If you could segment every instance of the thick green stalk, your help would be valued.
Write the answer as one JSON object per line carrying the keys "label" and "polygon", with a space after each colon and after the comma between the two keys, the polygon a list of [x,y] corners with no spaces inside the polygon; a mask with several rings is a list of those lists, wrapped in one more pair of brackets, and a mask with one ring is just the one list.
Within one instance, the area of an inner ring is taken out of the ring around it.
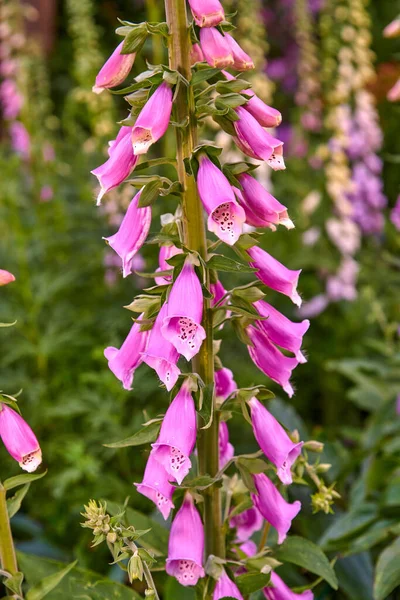
{"label": "thick green stalk", "polygon": [[[14,575],[18,572],[18,568],[12,535],[9,517],[8,515],[6,499],[6,490],[0,482],[0,561],[2,570]],[[12,591],[7,591],[7,595],[12,595]]]}
{"label": "thick green stalk", "polygon": [[[181,83],[175,104],[175,121],[179,123],[188,123],[186,127],[176,129],[178,170],[179,178],[183,191],[183,230],[185,244],[191,249],[198,252],[203,258],[207,259],[207,243],[202,204],[198,196],[195,179],[186,173],[183,160],[189,157],[197,142],[197,130],[193,89]],[[165,0],[166,17],[169,28],[169,65],[171,69],[178,70],[189,82],[191,77],[190,54],[191,45],[187,21],[185,0]],[[204,520],[207,556],[211,554],[224,557],[225,543],[222,531],[220,490],[213,485],[204,492]],[[199,474],[217,475],[219,467],[218,429],[219,426],[214,397],[213,402],[213,421],[211,427],[205,430],[199,430],[197,446],[198,452]],[[203,322],[207,337],[198,354],[193,360],[193,370],[198,373],[206,385],[214,382],[213,336],[212,317],[209,301],[205,300]]]}

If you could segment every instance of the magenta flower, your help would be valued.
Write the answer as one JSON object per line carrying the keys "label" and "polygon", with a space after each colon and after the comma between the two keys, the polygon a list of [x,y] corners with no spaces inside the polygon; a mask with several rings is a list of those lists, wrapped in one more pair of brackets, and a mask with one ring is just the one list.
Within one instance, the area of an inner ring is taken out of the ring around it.
{"label": "magenta flower", "polygon": [[100,70],[96,78],[95,86],[93,86],[92,91],[98,94],[102,92],[105,89],[116,87],[124,81],[128,75],[134,63],[136,55],[135,53],[129,54],[121,54],[121,52],[124,42],[121,42],[108,59]]}
{"label": "magenta flower", "polygon": [[276,229],[275,225],[282,224],[289,230],[295,227],[288,215],[287,208],[279,202],[253,177],[245,173],[243,173],[237,177],[242,187],[240,199],[247,216],[247,209],[259,219],[264,222],[266,226],[274,230]]}
{"label": "magenta flower", "polygon": [[219,422],[219,468],[222,469],[231,459],[234,455],[234,449],[233,445],[229,441],[229,432],[228,427],[226,422]]}
{"label": "magenta flower", "polygon": [[202,343],[206,336],[205,331],[201,324],[203,309],[203,297],[200,283],[192,265],[187,261],[173,285],[168,300],[168,313],[164,320],[161,331],[163,336],[174,345],[178,352],[184,356],[187,360],[191,360],[198,352]]}
{"label": "magenta flower", "polygon": [[236,144],[244,153],[253,158],[266,161],[273,170],[281,170],[285,169],[283,157],[283,142],[275,138],[265,130],[251,114],[244,107],[238,107],[235,109],[240,119],[233,123],[237,137],[233,138]]}
{"label": "magenta flower", "polygon": [[214,27],[224,20],[225,17],[223,8],[219,0],[189,0],[190,8],[196,23],[199,27]]}
{"label": "magenta flower", "polygon": [[18,121],[15,121],[10,124],[9,130],[11,141],[12,146],[15,152],[21,155],[24,160],[28,160],[30,156],[31,148],[31,143],[29,134],[26,128],[23,124]]}
{"label": "magenta flower", "polygon": [[[110,369],[118,379],[122,382],[124,389],[131,390],[135,370],[142,363],[142,353],[145,349],[148,337],[148,331],[140,332],[140,323],[137,322],[133,324],[127,337],[123,343],[120,349],[112,347],[107,347],[104,351],[104,355],[108,361],[108,365]],[[139,318],[139,320],[143,317],[143,313]]]}
{"label": "magenta flower", "polygon": [[193,498],[188,492],[184,498],[183,504],[172,522],[168,547],[168,557],[166,563],[166,572],[170,575],[175,577],[182,586],[193,586],[197,584],[199,578],[204,577],[203,561],[204,545],[204,534],[203,525],[199,514],[194,505]]}
{"label": "magenta flower", "polygon": [[280,385],[290,398],[295,393],[289,381],[293,370],[298,364],[298,359],[287,357],[278,350],[271,342],[266,334],[250,325],[246,330],[251,340],[253,346],[248,346],[248,350],[251,358],[258,368],[271,379]]}
{"label": "magenta flower", "polygon": [[[210,286],[210,291],[212,292],[213,296],[211,300],[211,306],[213,307],[220,302],[225,295],[226,291],[221,282],[217,281],[216,283],[211,283]],[[227,301],[227,297],[223,302],[224,305]]]}
{"label": "magenta flower", "polygon": [[400,36],[400,16],[398,16],[384,28],[383,33],[384,37],[389,38],[395,38]]}
{"label": "magenta flower", "polygon": [[0,286],[3,286],[15,281],[15,276],[11,273],[5,270],[1,269],[0,270]]}
{"label": "magenta flower", "polygon": [[257,246],[254,246],[247,250],[252,260],[251,265],[259,270],[255,274],[257,278],[261,280],[268,287],[289,297],[299,308],[301,304],[301,299],[297,291],[297,287],[299,276],[302,270],[290,270],[279,262],[269,254]]}
{"label": "magenta flower", "polygon": [[225,68],[231,66],[233,66],[234,62],[233,54],[227,41],[223,35],[215,28],[211,27],[212,28],[202,28],[200,31],[200,39],[201,49],[205,59],[210,66],[216,68]]}
{"label": "magenta flower", "polygon": [[249,402],[254,435],[260,447],[269,460],[277,467],[277,474],[282,483],[287,485],[292,483],[291,467],[301,453],[303,442],[295,443],[292,441],[284,429],[271,413],[254,397]]}
{"label": "magenta flower", "polygon": [[164,468],[170,477],[174,479],[180,484],[191,468],[191,462],[189,457],[193,450],[196,440],[196,412],[194,402],[186,380],[170,405],[164,417],[159,436],[156,442],[152,444],[154,457]]}
{"label": "magenta flower", "polygon": [[256,487],[257,493],[251,495],[253,503],[258,509],[262,515],[278,532],[278,544],[280,544],[285,540],[287,533],[290,529],[292,520],[297,516],[301,508],[301,503],[297,500],[291,504],[286,501],[281,495],[275,486],[264,473],[253,475],[254,482]]}
{"label": "magenta flower", "polygon": [[254,533],[262,528],[264,520],[262,515],[256,507],[253,507],[232,517],[229,522],[231,528],[236,528],[236,538],[238,542],[246,542]]}
{"label": "magenta flower", "polygon": [[163,336],[161,332],[163,321],[167,314],[167,304],[164,303],[155,321],[152,329],[150,333],[148,344],[146,350],[142,355],[142,360],[152,368],[154,369],[168,391],[172,389],[176,383],[180,374],[180,370],[176,365],[179,358],[179,354],[173,345],[167,340]]}
{"label": "magenta flower", "polygon": [[301,363],[308,362],[301,351],[301,347],[304,335],[307,331],[310,325],[309,320],[304,320],[300,323],[296,323],[291,321],[264,300],[260,300],[254,303],[254,305],[261,317],[268,317],[264,320],[257,322],[258,327],[263,330],[272,342],[278,346],[295,354],[296,359]]}
{"label": "magenta flower", "polygon": [[242,232],[242,226],[246,218],[244,210],[236,201],[235,196],[229,182],[225,176],[210,160],[205,154],[200,157],[200,164],[197,176],[197,185],[199,194],[205,209],[208,214],[208,229],[216,234],[219,239],[232,246],[238,239]]}
{"label": "magenta flower", "polygon": [[133,270],[132,265],[134,257],[144,243],[147,237],[150,228],[152,215],[150,206],[139,208],[139,203],[141,192],[140,190],[131,201],[117,233],[105,239],[109,245],[118,255],[122,259],[123,273],[123,277],[127,277]]}
{"label": "magenta flower", "polygon": [[[240,545],[239,547],[241,551],[245,553],[248,557],[251,557],[257,554],[257,546],[254,541],[250,540],[247,540],[247,541]],[[245,568],[244,571],[245,573]]]}
{"label": "magenta flower", "polygon": [[139,484],[135,483],[138,492],[150,499],[156,506],[166,521],[171,511],[174,507],[172,500],[174,490],[174,486],[169,483],[168,478],[168,474],[164,468],[156,459],[153,452],[151,452],[148,459],[145,470],[142,482]]}
{"label": "magenta flower", "polygon": [[250,89],[243,90],[246,95],[252,96],[244,106],[244,107],[258,122],[262,127],[278,127],[282,121],[282,115],[278,110],[266,104]]}
{"label": "magenta flower", "polygon": [[101,199],[107,192],[121,184],[131,173],[135,167],[138,159],[133,152],[130,136],[131,127],[122,127],[116,139],[109,147],[109,159],[102,165],[90,172],[97,177],[101,188],[100,192],[97,198],[97,205],[101,205]]}
{"label": "magenta flower", "polygon": [[8,452],[19,464],[22,469],[28,472],[34,472],[42,461],[42,453],[37,438],[30,427],[20,415],[6,404],[0,403],[0,436]]}
{"label": "magenta flower", "polygon": [[271,579],[272,587],[267,587],[263,589],[264,596],[268,600],[314,600],[314,595],[311,590],[306,590],[299,594],[292,591],[273,570],[271,573]]}
{"label": "magenta flower", "polygon": [[242,71],[254,69],[254,63],[250,56],[244,52],[244,51],[231,35],[229,33],[225,33],[224,37],[227,41],[229,47],[232,53],[234,61],[233,68],[239,71]]}
{"label": "magenta flower", "polygon": [[234,380],[234,376],[231,370],[226,368],[221,368],[223,369],[216,370],[214,374],[215,386],[215,391],[216,397],[221,404],[237,389],[237,385]]}
{"label": "magenta flower", "polygon": [[388,91],[387,95],[387,99],[391,102],[396,102],[400,100],[400,78],[399,78],[392,88]]}
{"label": "magenta flower", "polygon": [[221,600],[228,597],[230,598],[234,598],[238,600],[243,600],[243,597],[235,583],[229,578],[225,571],[222,571],[222,573],[218,580],[213,593],[213,600]]}
{"label": "magenta flower", "polygon": [[190,58],[191,66],[192,66],[199,62],[204,62],[205,58],[200,46],[197,42],[191,46],[190,54]]}
{"label": "magenta flower", "polygon": [[167,129],[169,124],[173,103],[173,96],[170,86],[164,81],[152,95],[143,108],[138,116],[132,131],[132,140],[133,150],[135,155],[145,154],[153,143],[157,141],[163,136]]}
{"label": "magenta flower", "polygon": [[[163,271],[170,270],[172,271],[173,267],[166,262],[169,259],[178,254],[182,254],[182,250],[172,244],[168,246],[161,246],[159,253],[159,268],[155,271]],[[169,285],[172,281],[172,272],[171,275],[155,277],[155,281],[157,285]]]}

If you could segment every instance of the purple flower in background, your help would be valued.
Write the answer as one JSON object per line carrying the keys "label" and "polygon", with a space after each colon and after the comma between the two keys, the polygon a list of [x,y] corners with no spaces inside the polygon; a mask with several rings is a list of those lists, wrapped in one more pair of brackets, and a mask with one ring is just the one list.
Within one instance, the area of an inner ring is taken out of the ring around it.
{"label": "purple flower in background", "polygon": [[178,254],[182,254],[182,250],[172,244],[167,246],[161,246],[159,253],[159,268],[156,269],[156,271],[162,271],[171,270],[171,275],[155,277],[155,281],[157,285],[169,285],[172,281],[172,271],[173,267],[167,263],[167,260]]}
{"label": "purple flower in background", "polygon": [[205,59],[210,66],[216,68],[225,68],[234,65],[234,60],[232,52],[227,40],[225,38],[216,28],[212,27],[210,28],[202,28],[200,31],[200,45]]}
{"label": "purple flower in background", "polygon": [[[132,326],[130,331],[127,337],[123,343],[120,349],[113,347],[107,347],[104,351],[104,355],[108,361],[108,365],[110,369],[118,379],[122,382],[124,389],[131,390],[135,370],[142,363],[142,353],[145,349],[148,337],[148,331],[140,332],[141,323],[135,322]],[[140,321],[143,317],[143,313],[139,318]]]}
{"label": "purple flower in background", "polygon": [[229,441],[229,432],[228,427],[226,422],[219,422],[219,468],[222,469],[231,459],[234,455],[234,449],[233,445]]}
{"label": "purple flower in background", "polygon": [[220,403],[224,402],[237,388],[237,384],[234,380],[234,376],[231,370],[226,368],[221,368],[223,369],[216,370],[214,374],[215,386],[215,393],[216,397]]}
{"label": "purple flower in background", "polygon": [[136,55],[135,53],[127,54],[121,54],[121,52],[124,42],[121,42],[114,51],[103,66],[96,77],[95,87],[93,86],[92,91],[98,94],[102,92],[105,89],[116,87],[124,81],[128,75],[134,63]]}
{"label": "purple flower in background", "polygon": [[400,195],[399,195],[396,201],[396,203],[390,214],[390,219],[393,224],[396,228],[396,229],[400,231]]}
{"label": "purple flower in background", "polygon": [[169,477],[167,472],[164,468],[156,459],[153,452],[151,452],[148,459],[145,470],[142,482],[139,484],[135,483],[138,492],[150,499],[156,506],[166,521],[171,511],[174,507],[172,500],[174,486],[169,483],[168,478]]}
{"label": "purple flower in background", "polygon": [[23,97],[18,91],[16,84],[12,79],[4,79],[0,86],[0,102],[2,106],[2,111],[4,119],[9,120],[13,120],[17,117],[20,112],[23,105]]}
{"label": "purple flower in background", "polygon": [[230,598],[234,598],[237,600],[243,600],[243,597],[235,583],[229,578],[225,571],[223,571],[219,578],[215,587],[213,595],[213,600],[221,600],[228,597]]}
{"label": "purple flower in background", "polygon": [[54,195],[53,189],[50,185],[46,185],[42,187],[40,191],[40,201],[42,202],[46,202],[51,201]]}
{"label": "purple flower in background", "polygon": [[42,461],[42,453],[37,438],[30,427],[18,413],[6,404],[0,402],[0,436],[8,452],[19,464],[22,469],[28,472],[34,472]]}
{"label": "purple flower in background", "polygon": [[314,600],[314,595],[311,590],[306,590],[299,594],[292,591],[276,573],[273,570],[271,573],[271,582],[272,586],[264,588],[263,592],[266,599],[269,600]]}
{"label": "purple flower in background", "polygon": [[30,137],[28,132],[24,125],[18,121],[10,123],[9,133],[10,131],[11,144],[15,152],[21,155],[24,160],[29,159],[31,146],[30,143]]}
{"label": "purple flower in background", "polygon": [[239,542],[244,542],[250,539],[250,538],[255,532],[260,530],[263,526],[264,518],[256,507],[252,507],[239,514],[232,517],[229,522],[231,528],[236,528],[236,540]]}
{"label": "purple flower in background", "polygon": [[254,69],[254,63],[250,56],[246,53],[244,51],[236,41],[229,33],[225,33],[224,37],[227,42],[230,49],[232,53],[234,61],[233,68],[239,71],[242,71]]}
{"label": "purple flower in background", "polygon": [[299,276],[302,270],[290,270],[283,265],[266,252],[257,246],[253,246],[247,250],[252,260],[251,265],[258,270],[255,274],[257,278],[261,280],[268,287],[287,296],[299,307],[301,304],[301,299],[297,291],[297,287]]}
{"label": "purple flower in background", "polygon": [[173,101],[172,103],[173,96],[170,86],[164,81],[156,90],[144,106],[138,116],[132,131],[132,139],[133,151],[135,155],[145,154],[153,143],[159,140],[164,134],[168,127],[172,110]]}
{"label": "purple flower in background", "polygon": [[219,0],[189,0],[190,8],[196,23],[199,27],[214,27],[224,20],[225,17],[224,10]]}

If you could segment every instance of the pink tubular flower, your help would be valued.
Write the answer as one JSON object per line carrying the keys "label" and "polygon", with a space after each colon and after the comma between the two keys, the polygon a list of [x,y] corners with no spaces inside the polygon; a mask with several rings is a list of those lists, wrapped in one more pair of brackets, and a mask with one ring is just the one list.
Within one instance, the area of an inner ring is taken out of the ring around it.
{"label": "pink tubular flower", "polygon": [[296,359],[301,363],[307,362],[305,357],[301,351],[301,347],[304,335],[307,331],[310,325],[309,320],[304,320],[300,323],[296,323],[291,321],[264,300],[259,300],[253,304],[260,315],[268,318],[257,322],[258,327],[264,331],[272,342],[278,346],[287,350],[295,354]]}
{"label": "pink tubular flower", "polygon": [[34,472],[42,461],[42,453],[37,438],[30,427],[20,415],[6,404],[0,403],[0,436],[8,452],[19,464],[22,469],[28,472]]}
{"label": "pink tubular flower", "polygon": [[384,28],[383,33],[384,37],[388,38],[392,38],[399,37],[400,35],[400,16],[396,18]]}
{"label": "pink tubular flower", "polygon": [[240,550],[245,553],[248,557],[251,557],[257,554],[257,546],[254,541],[251,540],[247,540],[247,541],[240,545]]}
{"label": "pink tubular flower", "polygon": [[[108,361],[108,365],[110,369],[118,379],[122,382],[124,389],[131,390],[135,370],[141,364],[142,360],[141,354],[145,349],[148,337],[148,331],[140,332],[140,323],[137,322],[133,324],[127,337],[123,343],[120,349],[112,347],[107,347],[104,351],[104,355]],[[139,320],[143,317],[143,313],[139,318]]]}
{"label": "pink tubular flower", "polygon": [[273,170],[281,170],[286,169],[283,158],[283,142],[274,137],[266,131],[263,128],[253,116],[244,107],[237,107],[235,110],[240,119],[233,123],[237,136],[234,140],[236,144],[244,153],[253,158],[266,161]]}
{"label": "pink tubular flower", "polygon": [[254,69],[254,63],[250,56],[244,52],[244,51],[231,35],[229,33],[225,33],[224,38],[225,38],[232,53],[234,61],[233,68],[239,71],[242,71]]}
{"label": "pink tubular flower", "polygon": [[289,297],[296,306],[300,307],[301,303],[301,299],[297,291],[297,287],[299,276],[302,270],[290,270],[279,262],[269,254],[257,246],[254,246],[247,250],[252,260],[251,265],[259,270],[255,274],[257,278],[261,280],[268,287]]}
{"label": "pink tubular flower", "polygon": [[159,253],[159,268],[155,271],[162,271],[171,270],[171,275],[155,277],[155,281],[157,285],[169,285],[172,281],[172,268],[166,261],[176,255],[182,253],[182,250],[177,248],[174,244],[167,246],[161,246]]}
{"label": "pink tubular flower", "polygon": [[271,379],[280,385],[290,398],[294,395],[294,390],[289,381],[293,370],[298,364],[298,359],[287,357],[283,354],[272,344],[267,336],[261,331],[252,326],[248,326],[247,331],[253,345],[248,347],[249,354],[256,366]]}
{"label": "pink tubular flower", "polygon": [[[280,125],[282,121],[282,115],[278,110],[265,104],[251,89],[247,89],[242,92],[252,98],[243,106],[258,122],[262,127],[276,127]],[[227,80],[231,81],[236,78],[229,73],[225,71],[223,73]]]}
{"label": "pink tubular flower", "polygon": [[198,352],[202,343],[206,336],[205,331],[201,324],[203,309],[203,297],[200,283],[192,265],[187,261],[173,285],[168,300],[168,313],[164,320],[161,331],[163,336],[173,344],[179,353],[183,355],[187,360],[191,360]]}
{"label": "pink tubular flower", "polygon": [[257,492],[256,494],[251,494],[252,500],[254,504],[263,516],[278,532],[278,545],[284,541],[291,526],[291,522],[297,515],[301,509],[301,503],[297,500],[291,504],[286,501],[281,495],[275,486],[264,473],[253,475],[254,482]]}
{"label": "pink tubular flower", "polygon": [[15,281],[15,276],[11,273],[5,270],[1,269],[0,270],[0,286],[3,286]]}
{"label": "pink tubular flower", "polygon": [[160,379],[165,385],[167,390],[170,391],[176,383],[180,374],[180,370],[176,365],[179,358],[179,354],[173,345],[167,340],[163,336],[161,332],[163,321],[167,314],[167,304],[164,303],[155,321],[149,336],[149,341],[146,350],[142,355],[142,360],[155,370]]}
{"label": "pink tubular flower", "polygon": [[164,134],[168,127],[173,104],[173,96],[170,86],[164,81],[152,95],[143,108],[138,116],[132,131],[132,139],[133,151],[135,155],[145,154],[153,143],[159,140]]}
{"label": "pink tubular flower", "polygon": [[204,62],[204,55],[199,44],[196,43],[191,46],[190,54],[190,58],[191,66],[192,66],[199,62]]}
{"label": "pink tubular flower", "polygon": [[199,578],[204,577],[203,561],[204,545],[204,534],[203,525],[199,514],[194,505],[193,499],[191,495],[187,492],[181,507],[172,523],[171,528],[168,547],[168,557],[166,563],[166,571],[169,575],[174,576],[181,585],[185,586],[193,586],[197,584]]}
{"label": "pink tubular flower", "polygon": [[391,102],[396,102],[400,100],[400,78],[399,78],[392,88],[388,91],[387,95],[387,99]]}
{"label": "pink tubular flower", "polygon": [[253,507],[231,518],[229,522],[231,528],[236,528],[236,540],[239,542],[246,542],[254,533],[262,528],[264,520],[262,515],[256,507]]}
{"label": "pink tubular flower", "polygon": [[164,468],[156,459],[153,452],[151,452],[148,459],[142,482],[139,484],[135,483],[138,492],[150,499],[156,506],[166,521],[171,511],[174,507],[172,500],[174,486],[169,483],[168,479],[168,475]]}
{"label": "pink tubular flower", "polygon": [[121,54],[121,52],[124,42],[121,42],[108,59],[100,70],[96,78],[95,86],[93,86],[92,91],[99,94],[105,89],[116,87],[124,81],[128,75],[134,63],[136,55],[135,53],[129,54]]}
{"label": "pink tubular flower", "polygon": [[271,573],[271,579],[272,587],[266,587],[263,591],[264,595],[267,600],[314,600],[314,595],[311,590],[306,590],[299,594],[292,591],[276,573],[273,570]]}
{"label": "pink tubular flower", "polygon": [[219,468],[222,469],[231,459],[234,455],[234,449],[233,445],[229,441],[229,432],[228,427],[226,422],[219,422]]}
{"label": "pink tubular flower", "polygon": [[191,462],[189,457],[194,447],[196,439],[196,412],[193,399],[187,383],[185,381],[180,390],[170,405],[164,417],[159,436],[156,442],[152,444],[154,457],[163,467],[171,478],[172,477],[180,484],[191,468]]}
{"label": "pink tubular flower", "polygon": [[123,277],[126,277],[133,272],[132,265],[134,257],[144,243],[147,237],[150,228],[152,215],[150,206],[139,208],[138,204],[140,199],[141,191],[139,191],[131,201],[117,233],[107,238],[103,238],[122,260],[123,272]]}
{"label": "pink tubular flower", "polygon": [[225,16],[223,8],[219,0],[189,0],[190,8],[196,23],[199,27],[214,27],[224,20]]}
{"label": "pink tubular flower", "polygon": [[131,173],[135,167],[138,159],[133,152],[130,136],[131,127],[122,127],[116,139],[109,147],[109,159],[102,165],[90,172],[96,176],[99,182],[101,189],[97,199],[97,205],[101,205],[101,199],[107,192],[121,184]]}
{"label": "pink tubular flower", "polygon": [[237,241],[242,232],[242,226],[246,218],[244,210],[236,201],[235,196],[229,182],[225,176],[211,161],[205,154],[200,157],[200,164],[197,176],[197,185],[199,194],[205,209],[208,214],[208,229],[216,234],[215,235],[227,244],[232,245]]}
{"label": "pink tubular flower", "polygon": [[215,386],[215,391],[216,397],[221,403],[225,401],[237,388],[237,384],[234,380],[234,376],[231,370],[226,368],[221,368],[223,369],[216,370],[214,374]]}
{"label": "pink tubular flower", "polygon": [[291,468],[294,463],[300,454],[304,442],[295,443],[291,440],[285,430],[270,412],[254,397],[249,402],[251,413],[251,417],[254,435],[260,447],[269,460],[277,467],[277,474],[282,483],[287,484],[292,484],[292,479]]}
{"label": "pink tubular flower", "polygon": [[[220,302],[225,295],[226,291],[220,281],[218,281],[215,283],[210,284],[210,289],[213,295],[213,297],[211,300],[211,306],[213,307]],[[225,299],[225,300],[226,301],[222,302],[222,305],[226,303],[227,299]]]}
{"label": "pink tubular flower", "polygon": [[243,597],[235,583],[229,578],[225,571],[223,571],[216,584],[213,595],[213,600],[221,600],[227,597],[232,598],[239,600],[243,600]]}
{"label": "pink tubular flower", "polygon": [[212,28],[202,28],[200,31],[200,39],[201,49],[207,62],[211,67],[218,68],[225,68],[231,66],[233,66],[234,62],[233,54],[227,41],[223,35],[215,28],[211,27]]}
{"label": "pink tubular flower", "polygon": [[245,173],[243,173],[237,177],[242,187],[241,199],[245,213],[247,208],[260,219],[264,221],[271,229],[276,230],[275,225],[282,224],[289,230],[295,227],[288,215],[287,208],[279,202],[253,177]]}

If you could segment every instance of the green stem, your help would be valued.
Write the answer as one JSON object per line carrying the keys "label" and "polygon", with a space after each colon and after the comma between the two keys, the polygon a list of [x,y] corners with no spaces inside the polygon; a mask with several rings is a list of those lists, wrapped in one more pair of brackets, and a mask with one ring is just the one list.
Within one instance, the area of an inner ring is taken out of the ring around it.
{"label": "green stem", "polygon": [[[6,490],[0,482],[0,559],[2,570],[6,571],[12,576],[18,572],[18,568],[12,535],[9,517],[8,515],[6,499]],[[11,591],[7,589],[7,595],[14,595]]]}
{"label": "green stem", "polygon": [[[188,119],[188,126],[184,128],[176,128],[178,171],[179,179],[184,192],[182,204],[183,214],[183,229],[184,241],[188,248],[198,252],[203,259],[207,259],[207,244],[202,204],[198,196],[195,179],[185,172],[184,158],[189,158],[197,142],[197,131],[193,88],[181,84],[175,101],[175,120],[180,123]],[[191,45],[187,20],[185,0],[165,0],[166,17],[169,28],[169,65],[171,69],[178,70],[188,82],[191,78],[190,51]],[[225,544],[221,521],[221,499],[219,487],[212,486],[204,491],[204,521],[206,544],[206,556],[212,554],[223,558],[225,554]],[[199,430],[197,443],[199,474],[208,474],[214,478],[219,469],[219,458],[218,435],[219,423],[214,396],[213,403],[213,424],[207,429]],[[212,316],[209,300],[204,300],[203,326],[207,336],[198,354],[193,360],[193,370],[198,373],[206,385],[213,385],[214,381],[213,337]]]}

